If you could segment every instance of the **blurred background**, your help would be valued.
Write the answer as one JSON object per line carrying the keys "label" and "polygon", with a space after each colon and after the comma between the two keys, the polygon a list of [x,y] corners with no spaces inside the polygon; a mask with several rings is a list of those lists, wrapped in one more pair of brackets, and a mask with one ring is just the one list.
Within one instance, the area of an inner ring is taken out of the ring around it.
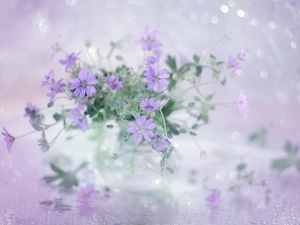
{"label": "blurred background", "polygon": [[[140,28],[148,25],[150,29],[158,31],[164,44],[163,53],[174,55],[178,59],[185,57],[191,61],[194,54],[204,56],[210,51],[220,60],[226,61],[226,54],[237,55],[241,47],[244,48],[249,59],[250,63],[241,63],[242,73],[239,78],[229,79],[225,87],[213,86],[205,94],[210,94],[217,90],[215,101],[234,102],[239,89],[244,89],[248,99],[249,110],[247,121],[237,116],[234,108],[217,108],[211,115],[212,124],[200,128],[197,139],[202,148],[214,142],[221,146],[239,146],[246,143],[250,146],[256,146],[249,142],[249,135],[266,129],[267,149],[256,153],[262,158],[270,158],[274,155],[283,155],[282,150],[284,143],[288,140],[299,145],[300,132],[300,2],[295,0],[163,0],[63,0],[59,1],[47,0],[0,0],[0,125],[5,127],[12,134],[18,136],[32,129],[23,115],[26,103],[31,102],[41,107],[47,107],[47,88],[40,87],[45,75],[53,68],[57,78],[66,78],[64,67],[57,61],[66,57],[63,53],[53,54],[52,46],[56,41],[67,53],[83,51],[79,57],[87,61],[91,60],[87,53],[85,42],[89,40],[92,44],[88,51],[94,57],[98,47],[100,55],[106,55],[110,48],[110,43],[126,38],[118,52],[126,56],[126,61],[135,68],[144,55],[134,43],[134,36],[138,34]],[[0,204],[0,215],[5,222],[10,221],[15,214],[33,213],[39,209],[39,205],[30,205],[26,203],[28,195],[35,202],[45,200],[50,193],[44,189],[40,189],[37,181],[50,169],[38,170],[44,165],[42,161],[44,155],[36,144],[37,135],[14,143],[12,155],[7,154],[6,146],[2,138],[0,142],[0,189],[4,190]],[[299,209],[299,193],[295,185],[299,177],[293,175],[290,179],[280,180],[276,190],[280,193],[285,183],[289,183],[292,188],[290,199],[294,208]],[[224,40],[218,43],[225,33],[230,33],[231,40]],[[23,209],[13,210],[14,204],[24,205]],[[32,224],[33,220],[21,220],[20,224]],[[20,189],[19,183],[23,184],[23,193],[12,192]],[[118,207],[117,201],[112,203],[111,208]],[[271,168],[263,162],[261,168]],[[204,75],[210,75],[210,71],[203,70]],[[60,196],[51,192],[51,198]],[[231,215],[235,215],[235,211],[231,211]],[[263,171],[259,176],[265,176]],[[55,149],[60,150],[58,144]],[[211,48],[217,43],[216,48]],[[190,166],[188,161],[185,165]]]}

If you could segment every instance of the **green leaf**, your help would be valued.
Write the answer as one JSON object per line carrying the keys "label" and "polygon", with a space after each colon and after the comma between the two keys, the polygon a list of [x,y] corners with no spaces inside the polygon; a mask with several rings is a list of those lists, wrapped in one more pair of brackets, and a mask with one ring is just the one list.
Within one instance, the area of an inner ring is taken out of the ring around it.
{"label": "green leaf", "polygon": [[180,131],[180,133],[187,133],[187,130],[185,128],[181,128]]}
{"label": "green leaf", "polygon": [[54,181],[62,177],[60,176],[45,176],[44,175],[43,180],[45,180],[46,183],[49,183]]}
{"label": "green leaf", "polygon": [[300,172],[300,159],[298,159],[296,163],[297,168]]}
{"label": "green leaf", "polygon": [[67,174],[68,173],[66,173],[58,167],[55,165],[51,163],[50,165],[51,165],[52,170],[58,174],[58,175],[63,176]]}
{"label": "green leaf", "polygon": [[42,130],[42,139],[45,139],[46,140],[45,130]]}
{"label": "green leaf", "polygon": [[171,57],[169,54],[167,57],[167,60],[165,61],[167,65],[171,68],[172,71],[176,71],[177,69],[177,67],[175,57]]}
{"label": "green leaf", "polygon": [[202,66],[197,66],[196,69],[196,76],[199,77],[202,72],[203,68]]}
{"label": "green leaf", "polygon": [[111,159],[115,160],[119,159],[120,155],[116,153],[112,153],[111,158]]}
{"label": "green leaf", "polygon": [[290,165],[291,167],[293,163],[289,158],[285,158],[283,159],[273,160],[272,163],[272,168],[274,169],[278,169],[276,170],[282,171],[290,167]]}
{"label": "green leaf", "polygon": [[296,155],[298,151],[298,146],[294,146],[293,148],[292,144],[288,141],[287,141],[284,148],[286,152],[290,153],[291,154]]}
{"label": "green leaf", "polygon": [[209,121],[209,117],[207,113],[206,111],[206,113],[202,113],[198,116],[197,120],[202,120],[207,123]]}
{"label": "green leaf", "polygon": [[197,134],[195,132],[191,131],[188,133],[193,136],[196,136]]}
{"label": "green leaf", "polygon": [[171,77],[168,85],[168,90],[170,91],[174,88],[176,84],[176,80],[175,80],[172,78]]}
{"label": "green leaf", "polygon": [[196,96],[195,95],[194,99],[199,102],[201,102],[200,98]]}
{"label": "green leaf", "polygon": [[196,55],[195,56],[194,54],[193,59],[196,64],[199,63],[200,59],[200,57]]}
{"label": "green leaf", "polygon": [[33,122],[32,126],[36,131],[40,131],[44,130],[44,128],[38,124],[34,123]]}
{"label": "green leaf", "polygon": [[84,162],[82,163],[81,163],[73,173],[74,174],[83,169],[89,164],[88,162]]}
{"label": "green leaf", "polygon": [[56,113],[53,115],[53,117],[57,123],[59,121],[64,118],[63,117],[61,114]]}
{"label": "green leaf", "polygon": [[54,101],[52,101],[48,103],[47,106],[49,108],[50,108],[54,105]]}
{"label": "green leaf", "polygon": [[237,171],[241,171],[245,169],[247,166],[245,163],[240,163],[242,164],[239,164],[236,168]]}
{"label": "green leaf", "polygon": [[123,59],[123,57],[119,55],[118,54],[115,58],[120,61],[124,60]]}
{"label": "green leaf", "polygon": [[114,126],[110,124],[110,125],[105,126],[110,129],[112,129]]}
{"label": "green leaf", "polygon": [[166,125],[171,129],[169,131],[171,134],[178,135],[180,134],[180,125],[179,125],[175,123],[170,123],[170,122]]}
{"label": "green leaf", "polygon": [[196,130],[200,127],[199,126],[198,124],[194,124],[191,128],[191,129]]}
{"label": "green leaf", "polygon": [[174,172],[173,168],[169,167],[166,167],[167,170],[172,174],[174,174]]}
{"label": "green leaf", "polygon": [[191,108],[195,106],[195,103],[194,102],[190,102],[189,104],[188,102],[188,107]]}
{"label": "green leaf", "polygon": [[94,105],[95,109],[100,110],[100,109],[104,108],[104,98],[96,98],[94,102]]}

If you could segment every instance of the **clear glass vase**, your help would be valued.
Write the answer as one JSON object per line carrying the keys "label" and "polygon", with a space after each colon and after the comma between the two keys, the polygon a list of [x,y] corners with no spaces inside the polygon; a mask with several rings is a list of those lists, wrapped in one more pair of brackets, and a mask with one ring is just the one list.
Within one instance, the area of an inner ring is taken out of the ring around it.
{"label": "clear glass vase", "polygon": [[[97,182],[108,187],[128,191],[152,191],[168,187],[168,186],[176,177],[176,173],[172,174],[165,169],[162,173],[162,168],[160,162],[162,158],[161,154],[153,150],[150,145],[140,146],[133,151],[128,151],[135,146],[126,145],[120,148],[120,144],[117,137],[118,133],[118,129],[112,129],[99,137],[99,144],[95,152],[95,157],[94,159],[97,176]],[[178,168],[177,152],[173,152],[172,156],[168,159],[168,163],[176,172]],[[112,159],[113,152],[121,156],[117,159]]]}

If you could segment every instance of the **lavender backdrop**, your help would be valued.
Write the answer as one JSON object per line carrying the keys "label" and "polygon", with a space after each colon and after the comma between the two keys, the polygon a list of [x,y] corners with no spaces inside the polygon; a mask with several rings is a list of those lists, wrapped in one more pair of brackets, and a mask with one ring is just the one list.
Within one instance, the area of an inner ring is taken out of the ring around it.
{"label": "lavender backdrop", "polygon": [[[233,109],[224,109],[212,114],[213,123],[199,131],[199,141],[210,140],[228,145],[245,143],[249,134],[263,127],[268,128],[268,149],[263,152],[267,158],[277,154],[287,139],[299,144],[300,136],[300,68],[299,64],[300,52],[300,5],[298,1],[284,0],[220,1],[202,0],[169,0],[163,1],[151,0],[84,0],[46,1],[28,0],[0,0],[0,11],[0,124],[8,129],[13,134],[19,135],[31,129],[23,117],[25,103],[31,101],[40,105],[44,104],[46,91],[40,87],[40,82],[50,69],[54,68],[57,74],[63,74],[63,68],[57,61],[65,57],[60,52],[50,61],[51,46],[58,38],[61,45],[69,52],[77,52],[84,49],[84,40],[92,40],[93,45],[99,47],[100,53],[106,54],[109,49],[109,42],[119,40],[127,36],[133,37],[142,26],[147,25],[152,29],[160,32],[164,46],[164,52],[189,57],[196,53],[202,55],[209,50],[222,36],[224,32],[232,31],[232,40],[221,42],[213,52],[217,57],[225,60],[227,53],[236,54],[241,46],[245,48],[250,58],[250,64],[243,64],[241,77],[229,82],[229,87],[218,92],[216,100],[227,101],[235,98],[240,87],[248,94],[249,108],[248,120],[237,118]],[[68,221],[74,216],[62,217],[50,216],[44,212],[39,220],[35,210],[40,210],[40,206],[34,203],[43,199],[50,194],[45,188],[39,188],[38,180],[45,172],[49,172],[44,163],[46,157],[39,150],[35,143],[37,135],[15,143],[12,155],[8,155],[3,141],[1,141],[0,162],[0,224],[9,224],[9,220],[16,224],[33,224],[34,220],[43,225],[43,218],[51,224],[55,221],[59,221],[63,224],[75,224]],[[122,51],[128,55],[128,63],[136,64],[136,57],[142,57],[140,50],[129,38],[122,46]],[[294,197],[286,197],[290,203],[290,208],[294,208],[300,192],[294,187],[300,176],[296,173],[292,176],[294,181],[287,180],[279,182],[277,189],[279,194],[284,182],[289,183]],[[256,214],[257,218],[269,218],[265,221],[272,221],[273,217]],[[171,224],[180,221],[181,217],[174,217],[173,221],[164,223]],[[16,217],[23,218],[25,222],[16,223]],[[112,202],[107,210],[117,207]],[[243,215],[238,217],[242,222]],[[88,60],[87,55],[81,56]],[[30,219],[25,215],[30,214]]]}

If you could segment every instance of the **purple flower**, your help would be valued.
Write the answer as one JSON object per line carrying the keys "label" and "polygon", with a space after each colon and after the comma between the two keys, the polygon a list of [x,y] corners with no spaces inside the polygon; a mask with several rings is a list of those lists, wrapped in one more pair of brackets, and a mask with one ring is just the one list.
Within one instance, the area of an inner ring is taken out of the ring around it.
{"label": "purple flower", "polygon": [[233,73],[234,77],[239,77],[241,73],[241,71],[240,66],[236,59],[231,56],[232,55],[227,55],[227,59],[229,67],[234,68],[234,69]]}
{"label": "purple flower", "polygon": [[211,203],[220,203],[221,201],[220,202],[220,197],[221,195],[219,190],[217,189],[211,189],[212,192],[211,195],[210,195],[206,198],[206,202]]}
{"label": "purple flower", "polygon": [[137,36],[136,44],[139,45],[141,45],[141,48],[143,51],[148,50],[146,51],[151,51],[152,49],[157,50],[163,45],[159,40],[159,35],[157,31],[154,31],[150,32],[148,28],[148,26],[144,27],[146,28],[140,30],[140,34],[141,35]]}
{"label": "purple flower", "polygon": [[157,134],[152,138],[151,143],[152,141],[152,148],[157,151],[160,152],[164,151],[168,149],[171,143],[170,143],[168,139],[162,137],[161,135]]}
{"label": "purple flower", "polygon": [[58,42],[61,37],[61,35],[59,35],[56,39],[55,43],[54,44],[50,46],[52,53],[50,57],[50,60],[51,62],[57,52],[59,51],[59,47]]}
{"label": "purple flower", "polygon": [[238,95],[235,106],[235,108],[239,116],[241,116],[245,119],[247,119],[248,105],[247,97],[244,93],[244,90],[240,89]]}
{"label": "purple flower", "polygon": [[238,58],[243,61],[245,62],[249,62],[249,60],[243,48],[241,48],[239,52]]}
{"label": "purple flower", "polygon": [[55,83],[50,85],[49,89],[52,91],[46,95],[50,97],[50,101],[53,101],[55,97],[58,93],[63,93],[64,91],[64,87],[67,86],[63,83],[62,82],[63,79],[60,79],[59,81]]}
{"label": "purple flower", "polygon": [[142,110],[151,113],[149,112],[153,112],[159,109],[161,105],[161,102],[158,100],[154,101],[154,99],[153,98],[147,99],[147,98],[143,100],[142,101],[140,105],[140,106]]}
{"label": "purple flower", "polygon": [[45,81],[43,81],[41,86],[51,85],[51,84],[55,83],[55,78],[54,71],[52,70],[46,75],[45,76]]}
{"label": "purple flower", "polygon": [[89,130],[89,125],[87,119],[87,118],[84,113],[80,112],[84,109],[84,105],[80,105],[77,107],[70,111],[69,117],[72,121],[71,120],[72,125],[76,126],[84,132],[87,132],[85,131]]}
{"label": "purple flower", "polygon": [[29,121],[31,124],[36,123],[37,123],[43,120],[43,115],[39,113],[39,109],[35,106],[30,103],[27,103],[27,107],[25,108],[25,112],[24,117],[29,117]]}
{"label": "purple flower", "polygon": [[156,56],[149,56],[146,60],[146,65],[147,67],[152,66],[159,62],[160,58],[159,56],[154,57]]}
{"label": "purple flower", "polygon": [[220,200],[221,195],[220,191],[217,189],[211,189],[212,193],[207,197],[206,198],[206,204],[207,202],[206,206],[210,208],[212,211],[213,209],[213,211],[218,209],[221,202],[221,198]]}
{"label": "purple flower", "polygon": [[140,116],[136,117],[136,123],[132,122],[129,122],[128,125],[129,126],[127,130],[130,133],[132,133],[132,140],[136,141],[139,144],[142,140],[143,136],[149,143],[154,135],[152,131],[152,129],[156,126],[154,122],[153,124],[153,119],[151,118],[147,120],[145,116]]}
{"label": "purple flower", "polygon": [[92,86],[98,82],[96,75],[91,75],[88,70],[84,70],[86,69],[79,71],[79,78],[80,79],[76,78],[71,79],[70,83],[71,83],[70,89],[72,90],[76,90],[74,92],[74,96],[82,98],[85,96],[91,97],[95,95],[97,92],[96,88]]}
{"label": "purple flower", "polygon": [[65,72],[68,72],[71,67],[77,63],[75,62],[79,59],[78,56],[81,52],[82,51],[78,52],[75,56],[75,53],[73,52],[69,55],[67,55],[65,60],[59,60],[60,63],[64,65],[66,65],[65,70]]}
{"label": "purple flower", "polygon": [[239,66],[239,63],[236,61],[237,60],[230,55],[227,55],[227,61],[229,65],[229,67],[233,67],[234,68]]}
{"label": "purple flower", "polygon": [[78,191],[77,196],[77,202],[79,202],[81,204],[89,204],[93,202],[94,198],[99,198],[99,194],[97,190],[96,190],[92,184],[88,184],[84,187],[83,187]]}
{"label": "purple flower", "polygon": [[15,139],[15,137],[14,137],[8,133],[8,131],[3,127],[4,132],[2,132],[2,135],[4,135],[4,139],[7,144],[8,153],[9,152],[11,152],[11,148],[13,143],[14,143]]}
{"label": "purple flower", "polygon": [[149,83],[147,88],[150,90],[159,91],[161,91],[167,88],[167,79],[169,76],[169,75],[166,69],[159,71],[158,67],[155,65],[154,67],[150,66],[149,65],[148,70],[144,71],[144,76],[146,77],[142,80]]}
{"label": "purple flower", "polygon": [[123,85],[123,84],[120,80],[119,82],[119,77],[116,77],[113,73],[112,75],[107,77],[106,82],[106,83],[112,91],[113,90],[118,90],[122,89]]}

